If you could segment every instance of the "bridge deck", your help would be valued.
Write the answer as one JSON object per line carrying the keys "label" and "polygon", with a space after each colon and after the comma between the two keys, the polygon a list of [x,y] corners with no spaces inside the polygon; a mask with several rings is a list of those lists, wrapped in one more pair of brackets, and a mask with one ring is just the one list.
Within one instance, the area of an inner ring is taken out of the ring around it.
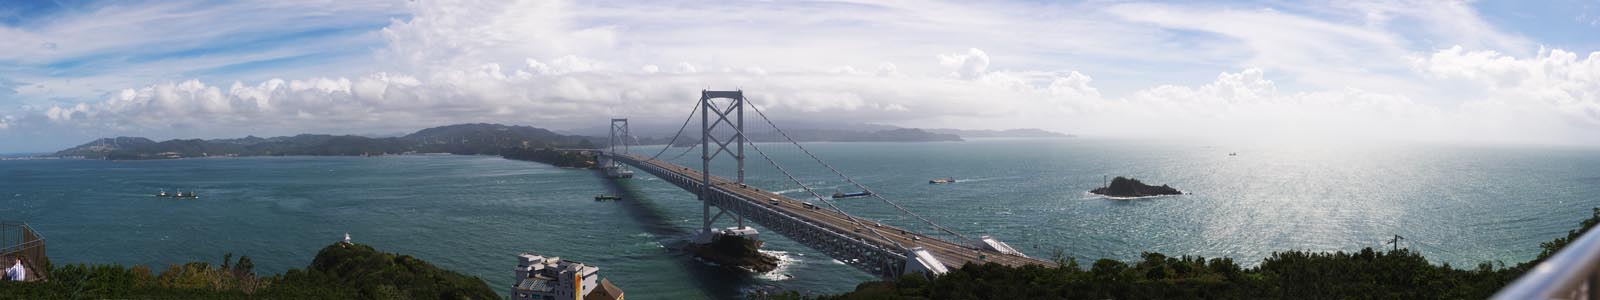
{"label": "bridge deck", "polygon": [[[744,186],[721,177],[711,176],[712,186],[737,195],[739,199],[758,205],[767,206],[783,213],[878,246],[887,249],[896,249],[892,243],[849,220],[845,213],[829,209],[819,203],[817,210],[802,206],[805,202],[751,186]],[[926,249],[952,270],[968,262],[993,262],[1011,266],[1034,264],[1053,267],[1057,264],[1048,261],[981,250],[894,227],[855,217],[859,221],[872,227],[884,236],[908,248],[920,246]],[[647,164],[699,182],[702,175],[697,170],[640,155],[613,155],[618,161],[643,168],[642,164]],[[777,200],[779,205],[769,205],[770,200]]]}

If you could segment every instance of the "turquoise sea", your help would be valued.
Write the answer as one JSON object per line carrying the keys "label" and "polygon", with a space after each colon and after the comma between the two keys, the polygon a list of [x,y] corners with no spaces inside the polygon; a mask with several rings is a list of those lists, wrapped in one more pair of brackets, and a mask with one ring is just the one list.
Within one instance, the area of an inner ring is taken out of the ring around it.
{"label": "turquoise sea", "polygon": [[[842,171],[908,209],[965,235],[992,235],[1036,257],[1048,257],[1054,248],[1081,259],[1131,259],[1143,252],[1233,257],[1249,265],[1275,251],[1294,249],[1328,251],[1380,247],[1395,234],[1406,237],[1400,246],[1416,249],[1437,262],[1469,266],[1484,261],[1522,262],[1536,254],[1538,244],[1563,234],[1600,204],[1600,149],[1520,146],[1466,146],[1411,144],[1272,144],[1079,138],[1075,139],[995,139],[939,143],[809,143],[804,145]],[[565,169],[490,156],[442,156],[270,157],[132,161],[46,160],[0,162],[0,220],[28,222],[45,236],[52,261],[160,265],[190,261],[220,261],[224,253],[252,256],[259,272],[272,273],[306,266],[318,250],[349,233],[356,242],[415,256],[452,270],[482,277],[503,294],[509,286],[516,253],[527,251],[595,264],[632,299],[737,298],[751,288],[770,286],[819,293],[843,292],[872,277],[777,235],[765,235],[766,249],[785,258],[785,265],[771,274],[750,274],[706,265],[674,248],[699,222],[699,205],[690,194],[646,174],[613,184],[588,170]],[[823,195],[854,189],[788,144],[758,144],[772,159]],[[1172,185],[1191,194],[1136,200],[1109,200],[1084,193],[1115,175],[1133,176],[1149,183]],[[748,182],[798,198],[810,197],[748,147]],[[846,211],[897,226],[923,228],[919,222],[872,198],[836,201]],[[198,200],[159,199],[152,195],[161,190],[199,191]],[[627,201],[597,203],[590,198],[600,193],[624,193]],[[953,185],[929,185],[926,180],[949,175],[961,180]],[[699,149],[674,161],[698,168]],[[734,165],[719,161],[713,173],[732,177]],[[635,147],[634,153],[654,154],[659,147]],[[681,149],[669,149],[663,157],[674,157]]]}

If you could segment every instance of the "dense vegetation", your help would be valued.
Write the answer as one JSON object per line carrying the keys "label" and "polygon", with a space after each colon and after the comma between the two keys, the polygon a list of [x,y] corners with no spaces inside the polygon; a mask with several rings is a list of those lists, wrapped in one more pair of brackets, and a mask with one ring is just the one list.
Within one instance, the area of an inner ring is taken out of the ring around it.
{"label": "dense vegetation", "polygon": [[509,159],[521,160],[538,162],[566,168],[592,168],[596,166],[596,158],[594,154],[577,151],[563,151],[554,149],[538,148],[512,148],[501,151],[502,157]]}
{"label": "dense vegetation", "polygon": [[1485,299],[1600,222],[1600,207],[1578,229],[1570,231],[1567,236],[1540,245],[1542,250],[1535,260],[1507,268],[1486,262],[1471,269],[1458,269],[1448,264],[1432,265],[1420,253],[1407,249],[1380,251],[1369,248],[1354,252],[1319,253],[1296,251],[1273,253],[1254,268],[1244,268],[1229,258],[1171,257],[1158,253],[1144,253],[1141,260],[1130,263],[1102,258],[1082,267],[1075,259],[1056,257],[1062,267],[1027,266],[1016,268],[991,263],[980,265],[969,264],[944,275],[930,279],[917,275],[904,276],[895,280],[861,283],[854,291],[838,295],[804,296],[791,290],[773,295],[751,294],[749,298],[792,299]]}
{"label": "dense vegetation", "polygon": [[248,257],[240,256],[237,261],[227,254],[220,265],[198,262],[169,266],[158,274],[145,266],[95,265],[76,264],[50,267],[52,278],[43,282],[0,282],[0,299],[330,299],[500,299],[481,279],[441,269],[411,256],[380,252],[366,245],[338,243],[323,248],[306,270],[293,269],[283,274],[269,277],[258,277],[252,270],[254,266]]}

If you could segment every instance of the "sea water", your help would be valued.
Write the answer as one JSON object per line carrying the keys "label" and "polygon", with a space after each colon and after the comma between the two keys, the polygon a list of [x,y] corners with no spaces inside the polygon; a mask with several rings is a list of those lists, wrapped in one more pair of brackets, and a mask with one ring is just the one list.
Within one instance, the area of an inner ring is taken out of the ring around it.
{"label": "sea water", "polygon": [[[1400,246],[1420,251],[1432,261],[1466,267],[1484,261],[1523,262],[1536,255],[1538,243],[1563,235],[1600,204],[1600,148],[1394,144],[1283,144],[1105,139],[989,139],[939,143],[807,143],[804,147],[829,165],[820,164],[792,144],[766,143],[746,147],[745,177],[751,185],[820,204],[826,200],[860,217],[956,240],[962,239],[931,227],[922,218],[969,238],[988,234],[1038,258],[1057,252],[1084,260],[1103,258],[1132,260],[1142,252],[1232,257],[1249,266],[1278,250],[1334,251],[1392,247],[1384,241],[1403,235]],[[261,274],[305,267],[320,249],[350,234],[355,242],[420,258],[443,268],[483,278],[498,292],[508,292],[516,253],[531,252],[594,264],[633,299],[737,298],[752,289],[772,287],[814,293],[843,293],[871,276],[760,227],[766,251],[785,259],[779,270],[762,275],[706,264],[676,248],[701,223],[700,205],[691,194],[640,171],[635,178],[612,182],[592,172],[487,156],[428,156],[364,157],[265,157],[130,161],[57,160],[0,161],[0,220],[27,222],[45,236],[52,262],[164,265],[192,261],[220,262],[225,253],[251,256]],[[1110,176],[1130,176],[1152,184],[1170,184],[1186,195],[1128,200],[1107,199],[1086,193]],[[635,147],[633,152],[669,158],[681,165],[700,168],[700,149]],[[834,191],[860,191],[828,165],[915,215],[875,198],[827,199]],[[712,174],[736,179],[739,169],[723,152],[712,165]],[[155,192],[198,191],[200,199],[157,198]],[[624,201],[595,202],[596,194],[623,194]],[[954,184],[929,185],[929,178],[956,177]],[[717,226],[734,226],[726,216]]]}

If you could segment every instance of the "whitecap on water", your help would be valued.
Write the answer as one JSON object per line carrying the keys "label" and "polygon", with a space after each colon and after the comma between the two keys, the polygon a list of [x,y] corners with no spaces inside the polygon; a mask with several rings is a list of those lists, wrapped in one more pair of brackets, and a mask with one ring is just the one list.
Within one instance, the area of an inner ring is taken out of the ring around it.
{"label": "whitecap on water", "polygon": [[789,189],[777,191],[773,192],[776,194],[784,195],[786,194],[804,191],[804,189],[802,188],[796,188],[792,189]]}
{"label": "whitecap on water", "polygon": [[1011,179],[1016,179],[1022,177],[985,177],[981,178],[956,178],[955,183],[963,183],[978,182],[998,180]]}
{"label": "whitecap on water", "polygon": [[721,265],[717,263],[705,260],[699,257],[693,255],[693,259],[698,262],[705,265],[717,267],[720,267]]}
{"label": "whitecap on water", "polygon": [[1170,197],[1180,196],[1185,195],[1189,195],[1189,193],[1180,191],[1183,194],[1169,195],[1161,195],[1137,197],[1118,197],[1096,194],[1086,191],[1084,193],[1085,197],[1081,199],[1096,199],[1119,200],[1133,200],[1156,199]]}
{"label": "whitecap on water", "polygon": [[776,266],[773,270],[763,273],[756,274],[758,277],[770,281],[780,281],[789,279],[794,277],[788,272],[787,268],[792,265],[801,262],[798,258],[792,257],[787,251],[763,250],[758,249],[761,253],[778,258],[778,262]]}

